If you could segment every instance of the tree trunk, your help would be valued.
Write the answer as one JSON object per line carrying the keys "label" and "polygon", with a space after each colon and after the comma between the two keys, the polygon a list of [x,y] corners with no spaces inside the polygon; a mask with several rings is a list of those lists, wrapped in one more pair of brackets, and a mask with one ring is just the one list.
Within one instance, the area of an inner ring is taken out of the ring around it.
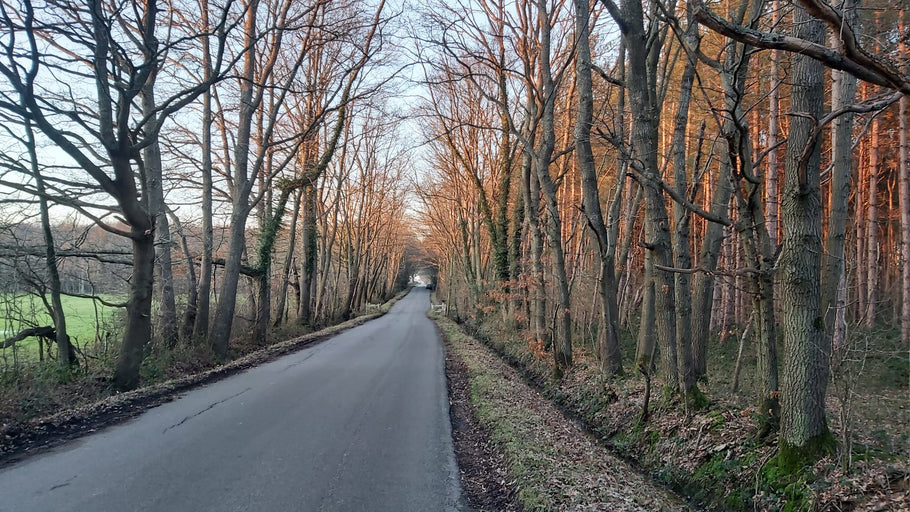
{"label": "tree trunk", "polygon": [[[47,270],[50,283],[52,313],[58,357],[58,364],[65,369],[78,365],[76,354],[67,331],[66,320],[66,315],[63,309],[61,293],[62,289],[59,271],[57,264],[56,246],[51,227],[49,213],[49,207],[44,180],[38,162],[37,148],[31,123],[27,119],[25,123],[26,133],[26,140],[31,171],[35,179],[38,196],[42,231],[45,244],[45,266]],[[43,350],[39,349],[43,358]]]}
{"label": "tree trunk", "polygon": [[[791,119],[789,139],[786,154],[786,170],[782,212],[784,226],[783,245],[780,264],[783,313],[783,334],[786,353],[784,382],[781,399],[782,410],[779,461],[781,467],[790,470],[833,450],[834,439],[828,428],[825,415],[825,398],[828,381],[830,349],[820,302],[820,278],[822,246],[821,232],[820,153],[818,141],[810,138],[815,123],[811,118],[796,116]],[[793,54],[791,107],[793,111],[819,119],[823,115],[824,69],[822,64],[805,55]],[[794,6],[794,36],[818,44],[824,44],[824,24],[812,17],[801,6]]]}
{"label": "tree trunk", "polygon": [[[712,314],[715,292],[715,276],[710,273],[699,273],[694,276],[692,307],[693,368],[697,378],[705,378],[707,369],[707,348],[711,333]],[[730,156],[728,152],[722,151],[710,209],[710,214],[718,216],[726,216],[729,210],[732,191]],[[708,270],[715,270],[718,265],[725,236],[725,227],[720,223],[708,222],[706,228],[699,255],[699,267]]]}
{"label": "tree trunk", "polygon": [[224,267],[220,297],[215,314],[211,337],[211,341],[216,357],[223,360],[227,357],[235,311],[242,255],[245,245],[245,233],[246,223],[250,210],[249,199],[252,187],[249,171],[249,161],[252,123],[254,114],[261,99],[261,94],[254,100],[256,57],[254,53],[257,36],[257,24],[258,0],[252,0],[244,25],[244,39],[246,50],[242,74],[242,78],[239,82],[239,108],[236,139],[234,150],[233,173],[231,186],[232,198],[227,257]]}
{"label": "tree trunk", "polygon": [[300,325],[311,325],[313,321],[312,314],[312,291],[316,277],[317,257],[317,240],[318,234],[316,200],[317,189],[314,183],[309,183],[304,186],[303,193],[303,229],[302,238],[303,260],[303,273],[300,291],[300,299],[297,320]]}
{"label": "tree trunk", "polygon": [[657,343],[655,332],[655,291],[653,275],[653,254],[649,251],[645,251],[644,260],[644,269],[641,309],[641,322],[638,334],[636,352],[636,369],[648,379],[653,373],[654,364],[653,357]]}
{"label": "tree trunk", "polygon": [[741,106],[738,101],[730,114],[740,120],[736,124],[742,128],[731,134],[732,139],[729,143],[731,161],[738,179],[736,194],[739,217],[736,225],[742,249],[743,266],[754,269],[748,276],[748,289],[752,297],[752,315],[757,325],[758,342],[756,346],[757,362],[756,373],[759,414],[757,438],[762,439],[778,429],[779,421],[779,382],[776,323],[774,313],[774,254],[766,227],[762,197],[761,180],[752,175],[753,159],[751,150],[750,133]]}
{"label": "tree trunk", "polygon": [[[199,298],[193,330],[193,336],[200,341],[208,335],[210,316],[210,307],[212,291],[213,267],[212,263],[214,247],[213,230],[213,224],[212,141],[212,128],[213,124],[212,107],[212,92],[210,88],[202,94],[203,101],[201,142],[202,162],[200,171],[202,176],[202,228],[203,244],[200,267]],[[203,33],[202,37],[205,80],[209,80],[213,74],[209,44],[209,38]],[[203,31],[208,30],[208,0],[201,0],[201,12]]]}
{"label": "tree trunk", "polygon": [[869,159],[868,166],[869,172],[866,197],[868,202],[868,207],[866,221],[866,268],[862,270],[866,271],[866,310],[864,314],[864,322],[867,328],[874,327],[877,310],[879,275],[882,271],[878,262],[878,184],[880,168],[879,150],[880,128],[880,119],[877,115],[872,121],[871,136],[869,143]]}
{"label": "tree trunk", "polygon": [[[173,348],[179,340],[174,289],[171,250],[172,242],[163,191],[163,175],[160,145],[156,136],[146,134],[151,141],[143,150],[143,155],[149,212],[153,215],[153,226],[156,255],[155,261],[157,278],[155,282],[159,298],[158,311],[158,338],[167,348]],[[155,119],[157,106],[155,96],[155,72],[150,78],[143,88],[142,99],[143,114],[151,119]],[[158,56],[148,54],[146,58],[153,61]],[[146,126],[150,128],[158,122],[151,122]]]}
{"label": "tree trunk", "polygon": [[290,286],[290,276],[293,263],[296,246],[296,235],[299,216],[301,205],[302,191],[298,191],[295,195],[294,200],[292,217],[289,232],[288,247],[287,252],[282,270],[280,290],[277,300],[276,311],[276,317],[273,326],[278,326],[283,322],[286,315],[288,289]]}
{"label": "tree trunk", "polygon": [[[617,318],[618,308],[616,304],[617,295],[614,264],[615,246],[615,236],[611,239],[604,220],[598,187],[594,156],[591,146],[590,135],[593,116],[593,92],[591,72],[590,38],[590,0],[575,0],[575,18],[577,38],[576,51],[576,87],[578,99],[578,109],[574,132],[577,162],[580,174],[583,198],[582,207],[590,227],[598,244],[598,252],[600,256],[600,280],[598,289],[601,297],[603,340],[601,355],[601,364],[605,372],[609,375],[622,373],[622,361],[617,331]],[[616,186],[621,190],[623,182],[618,182]]]}
{"label": "tree trunk", "polygon": [[[855,262],[855,294],[853,316],[855,322],[859,324],[866,309],[866,273],[862,264],[865,254],[864,246],[866,241],[865,224],[865,197],[866,187],[862,187],[868,170],[866,165],[859,165],[857,171],[858,177],[854,197],[854,240],[853,257]],[[865,154],[868,143],[865,137],[859,143],[858,161],[865,161]],[[867,96],[866,87],[864,83],[864,100]]]}
{"label": "tree trunk", "polygon": [[183,339],[190,339],[193,333],[193,329],[196,321],[198,304],[198,281],[192,256],[186,235],[178,218],[170,211],[169,215],[174,223],[177,235],[179,236],[187,267],[187,286],[188,290],[187,303],[182,324],[181,335]]}
{"label": "tree trunk", "polygon": [[[657,338],[661,343],[663,366],[668,388],[674,392],[678,389],[677,368],[675,293],[674,277],[671,273],[656,270],[653,265],[672,267],[673,263],[669,221],[664,198],[659,184],[660,174],[657,158],[657,140],[658,114],[655,108],[655,84],[646,66],[650,58],[641,3],[634,0],[623,0],[621,10],[625,27],[624,36],[628,53],[628,77],[626,82],[633,121],[631,136],[632,151],[642,163],[645,210],[645,247],[652,257],[651,273],[646,272],[646,281],[650,279],[653,284],[655,323]],[[649,51],[657,51],[652,45]],[[642,329],[650,327],[642,325]]]}
{"label": "tree trunk", "polygon": [[[837,118],[833,123],[831,144],[833,169],[831,175],[827,225],[827,232],[823,261],[822,288],[822,310],[825,315],[825,325],[829,336],[833,336],[835,332],[844,333],[843,329],[837,327],[838,319],[843,318],[841,306],[838,300],[840,286],[844,279],[845,267],[846,231],[851,188],[850,184],[853,171],[853,136],[854,114],[848,113]],[[851,74],[832,69],[831,110],[835,111],[854,104],[857,88],[857,79]],[[857,0],[847,0],[842,7],[846,22],[857,30]]]}
{"label": "tree trunk", "polygon": [[537,341],[542,343],[546,346],[549,342],[546,332],[546,322],[545,317],[546,305],[542,262],[543,240],[539,224],[539,183],[537,177],[532,171],[532,157],[527,152],[523,155],[522,172],[522,191],[524,198],[525,214],[531,236],[530,246],[532,267],[531,300],[531,325]]}
{"label": "tree trunk", "polygon": [[[908,99],[906,95],[899,100],[899,142],[900,146],[899,151],[900,158],[899,167],[899,189],[901,240],[901,273],[902,277],[901,286],[902,305],[901,310],[901,339],[904,347],[910,346],[910,143],[908,137],[910,130],[908,126]],[[904,22],[905,12],[901,11],[900,33],[904,33]],[[906,44],[901,44],[902,53],[906,55]]]}
{"label": "tree trunk", "polygon": [[122,391],[130,390],[138,387],[140,376],[140,368],[146,345],[150,339],[152,326],[151,315],[155,262],[154,236],[151,232],[151,217],[145,225],[134,225],[131,231],[132,237],[133,265],[129,301],[121,351],[116,366],[113,380],[115,388]]}
{"label": "tree trunk", "polygon": [[[780,117],[780,92],[781,82],[779,78],[779,70],[780,52],[772,49],[770,57],[770,68],[769,72],[772,78],[772,88],[769,95],[768,130],[768,145],[769,151],[767,157],[768,165],[765,179],[766,187],[765,195],[766,199],[766,210],[767,228],[772,249],[776,251],[778,243],[779,227],[779,187],[778,187],[780,172],[778,143],[779,139]],[[772,0],[772,26],[778,26],[780,15],[779,0]]]}
{"label": "tree trunk", "polygon": [[558,291],[556,316],[559,327],[558,333],[554,333],[556,342],[554,343],[555,377],[561,379],[562,372],[572,365],[572,337],[569,286],[566,270],[561,220],[555,186],[550,175],[550,164],[555,144],[555,85],[551,74],[550,57],[551,50],[550,37],[551,17],[546,0],[537,0],[537,7],[540,48],[538,75],[540,89],[539,93],[544,102],[540,107],[540,143],[534,152],[534,165],[547,210],[547,230],[556,287]]}
{"label": "tree trunk", "polygon": [[[682,390],[687,403],[697,394],[696,375],[693,368],[692,343],[692,316],[690,274],[683,272],[674,274],[676,314],[676,348],[678,356],[678,384]],[[688,186],[686,158],[686,141],[691,93],[695,75],[696,58],[693,54],[686,61],[681,79],[677,113],[675,117],[671,148],[671,159],[674,172],[674,184],[680,196],[688,197]],[[690,249],[691,213],[686,207],[676,202],[674,206],[675,229],[673,233],[674,265],[678,268],[687,269],[693,266]],[[686,44],[696,50],[698,46],[698,26],[689,12],[687,16],[688,24],[684,36]]]}
{"label": "tree trunk", "polygon": [[223,360],[227,358],[232,326],[235,315],[237,294],[240,277],[240,272],[245,241],[245,226],[249,211],[247,207],[235,203],[242,198],[235,198],[234,210],[231,215],[228,239],[228,250],[223,271],[221,287],[210,338],[216,357]]}

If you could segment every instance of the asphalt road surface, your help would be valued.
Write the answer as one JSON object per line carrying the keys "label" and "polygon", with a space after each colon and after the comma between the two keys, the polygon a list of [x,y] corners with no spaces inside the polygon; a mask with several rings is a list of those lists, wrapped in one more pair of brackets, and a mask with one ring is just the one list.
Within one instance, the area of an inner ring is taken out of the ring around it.
{"label": "asphalt road surface", "polygon": [[383,316],[322,343],[191,392],[174,401],[150,410],[134,419],[0,470],[0,511],[117,511],[418,511],[423,512],[464,510],[451,438],[442,346],[433,324],[424,316],[429,307],[429,291],[416,288]]}

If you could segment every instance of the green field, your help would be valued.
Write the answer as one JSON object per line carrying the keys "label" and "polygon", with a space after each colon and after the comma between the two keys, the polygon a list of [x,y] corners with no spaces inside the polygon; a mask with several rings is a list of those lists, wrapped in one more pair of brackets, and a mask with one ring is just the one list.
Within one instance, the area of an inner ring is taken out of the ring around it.
{"label": "green field", "polygon": [[[119,328],[121,308],[108,307],[93,299],[63,296],[63,306],[66,317],[67,329],[71,337],[80,347],[95,341],[97,332]],[[31,295],[0,294],[0,342],[27,328],[39,326],[52,326],[53,322],[39,296]],[[37,348],[37,339],[29,338],[18,343],[17,350],[26,351]],[[103,299],[109,302],[125,302],[126,296],[104,295]]]}

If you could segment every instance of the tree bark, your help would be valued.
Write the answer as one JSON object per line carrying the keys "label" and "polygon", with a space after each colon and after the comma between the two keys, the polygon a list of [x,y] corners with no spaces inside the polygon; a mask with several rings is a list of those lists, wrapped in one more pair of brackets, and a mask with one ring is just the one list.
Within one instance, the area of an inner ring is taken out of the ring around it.
{"label": "tree bark", "polygon": [[[832,169],[828,210],[827,231],[823,261],[822,288],[822,310],[825,315],[825,326],[830,337],[836,332],[843,333],[843,329],[836,327],[839,318],[843,318],[841,306],[838,302],[838,291],[844,278],[845,266],[846,233],[853,169],[853,136],[854,114],[848,112],[834,120],[832,131]],[[836,111],[853,104],[855,100],[857,88],[857,81],[855,77],[845,72],[834,70],[832,74],[831,110]],[[855,26],[857,15],[858,0],[847,0],[843,6],[845,20]],[[834,345],[842,345],[835,340]]]}
{"label": "tree bark", "polygon": [[[533,160],[530,152],[526,151],[523,155],[522,162],[522,190],[525,215],[531,237],[530,245],[531,257],[531,324],[536,340],[548,347],[549,341],[546,331],[546,322],[545,318],[546,304],[542,263],[543,239],[540,228],[539,213],[540,192],[539,183],[536,174],[532,172]],[[533,137],[529,140],[533,143]]]}
{"label": "tree bark", "polygon": [[220,296],[216,309],[210,340],[216,357],[223,360],[227,357],[229,344],[236,307],[236,297],[240,276],[241,260],[245,242],[246,221],[250,212],[249,198],[252,188],[249,172],[249,163],[252,121],[255,112],[261,102],[261,95],[254,95],[256,65],[257,59],[254,51],[257,38],[256,26],[259,0],[251,0],[244,25],[244,45],[246,49],[241,79],[239,81],[239,108],[236,140],[234,150],[232,183],[231,212],[228,239],[228,249],[223,272]]}
{"label": "tree bark", "polygon": [[[742,140],[738,130],[737,113],[742,111],[739,103],[745,94],[747,65],[749,54],[744,45],[734,44],[727,47],[721,72],[724,94],[724,117],[720,128],[727,145],[721,152],[717,178],[711,204],[710,214],[725,217],[730,208],[730,202],[733,191],[733,169],[736,165]],[[697,378],[707,377],[707,344],[711,337],[711,325],[719,320],[723,325],[727,320],[727,308],[721,307],[722,318],[712,318],[715,298],[715,278],[711,272],[717,268],[723,250],[731,241],[725,242],[724,225],[708,221],[699,256],[699,267],[709,271],[697,274],[694,280],[692,305],[693,311],[692,330],[694,369]],[[744,2],[736,14],[737,21],[744,19],[748,4]],[[729,287],[724,292],[722,305],[733,305]],[[726,336],[725,329],[721,336]]]}
{"label": "tree bark", "polygon": [[312,290],[316,275],[317,253],[318,248],[317,243],[318,232],[316,204],[316,185],[308,182],[303,189],[303,229],[301,242],[303,253],[303,273],[300,290],[300,299],[297,320],[300,325],[311,325],[313,320],[312,315]]}
{"label": "tree bark", "polygon": [[144,225],[138,221],[130,222],[134,226],[131,231],[133,269],[122,348],[117,362],[113,382],[117,390],[131,390],[138,386],[140,378],[140,368],[146,345],[151,337],[151,311],[153,291],[155,250],[154,243],[154,236],[151,232],[152,223],[150,215]]}
{"label": "tree bark", "polygon": [[[692,345],[692,316],[690,274],[681,272],[674,275],[676,314],[676,348],[678,356],[677,375],[678,383],[687,401],[697,393],[696,384],[696,375],[693,368]],[[695,75],[696,59],[695,55],[688,55],[681,78],[679,97],[671,144],[671,161],[674,174],[674,185],[681,197],[689,196],[686,159],[686,141],[691,93]],[[673,233],[674,263],[677,268],[687,269],[693,266],[690,249],[691,211],[677,201],[674,205],[674,214],[675,228]],[[697,24],[691,16],[691,11],[688,16],[688,25],[683,36],[688,47],[698,50]]]}
{"label": "tree bark", "polygon": [[674,277],[672,273],[656,270],[655,265],[671,268],[673,263],[669,220],[664,197],[659,184],[660,172],[657,159],[658,137],[658,115],[654,101],[656,97],[655,83],[648,70],[647,64],[656,48],[647,45],[648,38],[644,29],[644,18],[641,3],[633,0],[623,0],[621,9],[623,22],[619,24],[626,27],[623,32],[628,53],[628,72],[627,85],[632,118],[631,144],[634,155],[641,160],[644,174],[645,228],[645,247],[652,255],[652,265],[645,268],[646,280],[650,279],[653,284],[655,322],[657,339],[661,342],[661,350],[664,373],[667,377],[667,386],[674,392],[678,390],[678,371],[676,337],[676,313]]}
{"label": "tree bark", "polygon": [[572,365],[572,330],[569,287],[566,269],[561,217],[554,183],[550,175],[550,164],[555,144],[555,86],[551,71],[551,45],[550,40],[551,14],[546,0],[537,0],[538,25],[540,41],[539,68],[538,66],[539,94],[543,102],[540,108],[540,136],[539,145],[534,151],[534,166],[547,209],[547,236],[551,252],[555,283],[558,291],[556,316],[559,327],[554,343],[555,377],[560,379],[563,372]]}
{"label": "tree bark", "polygon": [[[172,241],[163,191],[163,172],[160,145],[157,137],[150,133],[146,135],[151,141],[143,150],[143,155],[149,212],[153,215],[153,224],[156,252],[155,262],[157,279],[155,281],[159,298],[157,327],[159,340],[168,348],[173,348],[179,339],[174,288],[171,251]],[[143,115],[156,122],[150,122],[145,129],[152,130],[157,123],[155,88],[157,72],[153,72],[144,86],[142,93],[142,105]],[[157,60],[157,46],[143,48],[146,53],[145,57],[150,63]]]}
{"label": "tree bark", "polygon": [[[209,334],[210,308],[212,292],[213,267],[212,263],[214,247],[213,227],[212,134],[213,119],[212,112],[212,92],[209,88],[203,93],[201,146],[202,158],[200,171],[202,176],[202,229],[203,245],[201,258],[198,302],[192,336],[198,340],[202,340]],[[204,77],[208,81],[213,76],[209,38],[205,33],[209,29],[208,8],[208,0],[200,0],[202,28],[204,32],[202,36]]]}
{"label": "tree bark", "polygon": [[36,142],[31,124],[27,119],[25,123],[26,133],[26,143],[28,151],[31,171],[35,179],[38,196],[42,232],[45,244],[45,264],[50,282],[51,301],[55,340],[57,345],[58,363],[61,368],[70,368],[78,365],[76,354],[67,331],[66,318],[62,303],[62,286],[57,261],[56,247],[50,222],[49,211],[49,203],[46,193],[44,178],[39,167]]}
{"label": "tree bark", "polygon": [[[767,157],[768,164],[765,178],[766,188],[765,194],[766,200],[766,209],[767,229],[770,239],[771,246],[775,251],[778,244],[779,230],[779,187],[778,187],[780,172],[778,143],[779,139],[780,119],[780,88],[782,84],[779,78],[779,68],[780,54],[779,50],[772,50],[770,56],[770,67],[769,72],[772,78],[772,88],[769,94],[768,131],[768,145],[769,151]],[[779,0],[772,0],[772,25],[777,26],[780,20],[780,11]]]}
{"label": "tree bark", "polygon": [[[782,210],[784,227],[783,246],[780,263],[784,345],[786,350],[785,375],[781,399],[782,410],[779,461],[784,468],[794,468],[833,449],[833,438],[828,428],[825,413],[825,400],[829,374],[830,341],[825,331],[824,318],[820,302],[820,273],[822,253],[820,179],[820,152],[818,142],[810,137],[815,125],[813,119],[796,115],[791,119]],[[820,119],[823,113],[824,69],[822,64],[805,55],[793,54],[791,107],[794,112]],[[800,6],[794,9],[794,36],[821,45],[824,41],[824,24],[812,17]],[[811,150],[802,158],[807,147]]]}
{"label": "tree bark", "polygon": [[[604,337],[600,355],[602,369],[609,375],[622,374],[622,360],[617,331],[618,307],[616,303],[617,294],[614,263],[616,239],[608,233],[601,206],[594,158],[590,138],[593,115],[593,94],[590,46],[590,0],[575,0],[576,48],[576,86],[578,106],[574,135],[577,161],[580,174],[583,198],[582,205],[588,224],[598,244],[598,252],[600,259],[600,278],[598,288],[601,300],[602,326]],[[616,186],[622,190],[621,180]]]}
{"label": "tree bark", "polygon": [[281,278],[280,291],[277,298],[276,315],[273,326],[278,326],[283,323],[286,316],[288,288],[290,287],[290,275],[296,249],[296,240],[297,228],[301,204],[302,192],[298,191],[294,193],[293,211],[289,231],[289,235],[287,252],[282,270]]}
{"label": "tree bark", "polygon": [[902,280],[901,289],[902,293],[901,322],[901,338],[903,346],[910,346],[910,143],[908,143],[908,108],[908,100],[905,95],[900,101],[899,107],[900,125],[900,168],[899,197],[901,210],[900,217],[901,232]]}
{"label": "tree bark", "polygon": [[[908,98],[905,94],[899,101],[899,190],[901,241],[901,277],[901,295],[902,299],[901,314],[901,339],[904,347],[910,346],[910,142],[908,138],[910,134],[910,126],[908,126]],[[905,33],[905,20],[906,12],[902,10],[900,14],[900,32]],[[906,55],[907,45],[902,42],[901,46],[901,53]]]}
{"label": "tree bark", "polygon": [[870,329],[874,327],[877,310],[879,273],[883,272],[878,263],[878,186],[880,167],[879,151],[880,131],[880,120],[877,115],[872,121],[871,138],[869,142],[869,160],[867,168],[869,172],[866,197],[867,201],[866,228],[866,248],[865,271],[867,276],[866,281],[866,309],[863,317],[865,326]]}
{"label": "tree bark", "polygon": [[185,340],[191,339],[196,321],[197,311],[199,299],[198,294],[198,281],[193,260],[192,254],[189,248],[187,237],[179,220],[173,212],[168,212],[176,228],[175,232],[180,238],[185,260],[187,267],[187,283],[188,291],[186,308],[184,314],[181,331],[181,337]]}

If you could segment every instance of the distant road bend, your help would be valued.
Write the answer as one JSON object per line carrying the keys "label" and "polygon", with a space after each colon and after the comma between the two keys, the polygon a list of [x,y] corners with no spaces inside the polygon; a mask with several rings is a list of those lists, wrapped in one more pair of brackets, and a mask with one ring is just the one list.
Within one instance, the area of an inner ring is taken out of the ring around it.
{"label": "distant road bend", "polygon": [[153,409],[130,421],[0,469],[0,512],[50,511],[347,511],[442,512],[467,510],[462,499],[451,438],[442,346],[432,323],[424,316],[429,307],[429,291],[416,288],[382,317],[306,349],[191,392],[172,402]]}

